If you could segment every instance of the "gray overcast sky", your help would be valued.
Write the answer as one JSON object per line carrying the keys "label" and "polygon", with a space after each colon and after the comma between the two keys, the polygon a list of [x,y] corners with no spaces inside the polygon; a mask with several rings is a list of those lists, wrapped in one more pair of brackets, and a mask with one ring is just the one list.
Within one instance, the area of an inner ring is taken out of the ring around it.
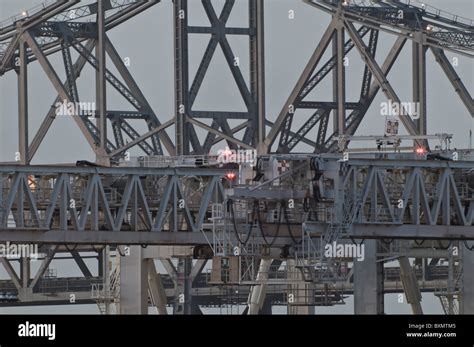
{"label": "gray overcast sky", "polygon": [[[267,117],[272,120],[276,118],[318,42],[329,20],[329,16],[297,0],[266,0],[266,79]],[[109,36],[121,55],[130,58],[131,63],[130,70],[162,122],[171,119],[174,113],[173,33],[172,0],[163,0],[160,4],[110,32]],[[428,133],[446,132],[455,134],[454,145],[460,148],[468,147],[468,130],[474,128],[473,121],[432,56],[428,53]],[[95,160],[91,151],[72,120],[58,117],[37,154],[36,162],[49,163],[73,162],[79,159]],[[202,92],[197,98],[195,109],[236,110],[243,107],[235,85],[228,83],[231,75],[220,51],[209,70],[208,78],[204,81]],[[11,72],[0,78],[0,161],[12,161],[17,148],[17,87],[15,74]],[[57,95],[38,64],[34,63],[30,65],[29,76],[30,138],[34,133]],[[402,100],[410,101],[411,96],[410,45],[407,45],[389,77]],[[380,94],[367,114],[358,134],[382,134],[384,123],[379,111],[380,103],[386,100]],[[427,4],[474,19],[474,0],[425,0]],[[347,91],[349,97],[356,98],[359,93],[362,65],[355,49],[350,56]],[[34,6],[42,2],[33,0],[0,0],[0,21]],[[86,68],[79,81],[80,100],[94,102],[94,75],[91,68]],[[192,78],[209,39],[203,35],[190,41],[191,73]],[[474,83],[473,61],[460,55],[457,70],[472,95]],[[248,67],[247,49],[249,43],[242,38],[233,37],[229,40],[244,69]],[[190,0],[191,24],[207,24],[205,14],[199,0]],[[245,1],[236,0],[236,9],[229,21],[229,26],[241,26],[246,22]],[[112,89],[108,88],[108,99],[109,109],[131,109]],[[394,313],[409,313],[409,306],[396,304],[396,296],[387,296],[387,311]],[[395,38],[382,34],[379,46],[378,61],[382,61]],[[439,302],[429,295],[425,295],[423,305],[426,312],[441,313]],[[315,92],[322,99],[330,99],[331,87],[324,83]],[[48,57],[64,79],[61,56]],[[78,270],[68,267],[63,270],[70,276],[79,275]],[[289,9],[295,10],[295,20],[288,19]],[[351,312],[351,307],[336,308],[343,312]],[[12,312],[12,310],[0,308],[0,312]],[[325,312],[324,307],[316,312]],[[454,54],[446,53],[451,59]],[[302,124],[302,118],[295,124]]]}

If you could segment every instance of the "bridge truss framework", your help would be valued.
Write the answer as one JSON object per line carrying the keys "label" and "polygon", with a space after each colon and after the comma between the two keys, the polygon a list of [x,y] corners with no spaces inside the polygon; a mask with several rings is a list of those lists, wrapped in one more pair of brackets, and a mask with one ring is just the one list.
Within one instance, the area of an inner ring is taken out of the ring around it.
{"label": "bridge truss framework", "polygon": [[[69,253],[90,285],[100,285],[93,296],[106,313],[117,301],[123,313],[147,313],[149,299],[162,314],[171,303],[175,313],[199,313],[198,290],[193,284],[203,270],[210,255],[196,255],[196,250],[212,250],[213,260],[224,250],[216,248],[216,241],[239,247],[239,267],[252,275],[237,282],[249,286],[246,313],[270,312],[266,294],[274,286],[281,286],[274,301],[288,305],[290,313],[310,313],[324,295],[333,297],[325,305],[343,302],[345,284],[354,292],[356,313],[384,313],[384,261],[399,260],[399,287],[391,282],[396,290],[403,290],[414,313],[422,313],[419,278],[408,258],[432,268],[443,258],[450,260],[443,284],[428,287],[439,295],[446,313],[455,313],[455,297],[461,313],[474,313],[474,259],[469,240],[473,240],[474,194],[470,182],[463,179],[472,175],[473,160],[450,161],[391,159],[375,154],[340,160],[351,142],[340,143],[341,136],[354,136],[379,91],[394,103],[402,103],[388,76],[408,41],[412,46],[413,101],[420,105],[418,119],[405,112],[399,118],[416,145],[429,149],[427,134],[427,52],[431,52],[456,91],[469,116],[474,117],[474,101],[445,52],[452,52],[472,59],[474,47],[473,22],[411,1],[360,1],[304,0],[308,6],[329,14],[332,19],[275,121],[267,118],[265,104],[264,0],[248,0],[248,23],[241,27],[227,26],[236,0],[225,0],[220,14],[212,0],[201,0],[210,26],[191,26],[192,12],[188,11],[189,0],[173,0],[175,77],[175,115],[166,121],[155,112],[110,39],[107,32],[163,1],[103,0],[86,4],[76,1],[51,1],[0,24],[0,76],[14,70],[18,78],[18,161],[0,165],[0,242],[39,244],[44,253],[37,273],[31,277],[31,259],[21,258],[18,274],[10,260],[0,258],[18,295],[19,303],[52,302],[41,293],[52,260],[61,253]],[[58,95],[53,102],[81,104],[77,81],[86,64],[95,69],[96,110],[75,110],[71,115],[97,157],[100,167],[30,166],[58,113],[51,107],[31,142],[29,135],[28,64],[39,63]],[[284,161],[306,164],[279,179],[280,192],[270,188],[275,178],[240,189],[226,181],[227,169],[203,167],[115,167],[132,147],[139,147],[146,157],[206,155],[223,140],[230,149],[256,149],[263,159],[287,154]],[[281,210],[281,196],[295,198],[300,209],[306,209],[307,195],[315,194],[313,182],[320,187],[329,182],[332,191],[309,207],[328,209],[330,218],[289,219],[287,211],[276,220],[286,219],[288,230],[277,236],[279,224],[259,221],[260,235],[251,220],[249,247],[239,237],[250,221],[237,225],[235,235],[227,230],[229,200],[263,201],[265,212]],[[196,110],[194,104],[217,48],[221,48],[246,111]],[[315,274],[310,252],[299,247],[298,242],[317,247],[319,240],[365,240],[365,261],[353,262],[349,272],[340,279],[340,263],[329,261],[329,280],[321,267]],[[359,100],[347,101],[345,59],[352,50],[358,52],[364,64]],[[190,76],[189,41],[196,35],[211,35],[193,80]],[[249,70],[245,71],[238,63],[228,38],[232,35],[248,37]],[[333,100],[313,100],[311,92],[331,74],[333,81]],[[114,88],[130,105],[132,110],[110,110],[107,104],[107,88]],[[383,33],[397,38],[382,64],[376,60],[379,37]],[[159,258],[172,283],[172,294],[166,291],[153,260]],[[312,149],[305,160],[291,154],[303,143]],[[97,272],[94,276],[84,260],[91,251],[97,259]],[[219,305],[226,305],[224,291],[210,292]],[[133,127],[130,120],[143,120],[148,131],[144,133]],[[295,128],[300,109],[314,112]],[[49,57],[56,53],[62,56],[63,66],[53,66]],[[293,186],[301,171],[307,186]],[[321,59],[330,46],[333,52],[325,63]],[[295,252],[291,257],[280,253],[289,247]],[[279,282],[278,274],[283,265],[286,278]],[[58,70],[64,68],[66,80],[60,81]],[[111,253],[121,262],[110,266]],[[174,125],[174,139],[165,131]],[[205,288],[226,283],[212,283],[212,275]],[[197,135],[196,128],[206,131],[202,139]],[[78,59],[73,63],[71,51],[77,52]],[[120,76],[113,75],[108,59]],[[81,300],[93,299],[82,291]],[[122,246],[129,252],[122,257]],[[229,303],[242,301],[231,297]],[[450,240],[445,248],[442,240]],[[271,246],[266,242],[274,236]]]}

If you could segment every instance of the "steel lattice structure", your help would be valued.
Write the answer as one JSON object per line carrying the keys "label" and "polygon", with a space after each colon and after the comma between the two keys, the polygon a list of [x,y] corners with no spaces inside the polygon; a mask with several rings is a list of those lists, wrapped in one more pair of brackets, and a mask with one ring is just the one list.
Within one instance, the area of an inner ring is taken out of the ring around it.
{"label": "steel lattice structure", "polygon": [[[354,135],[377,94],[381,90],[389,100],[400,103],[400,99],[387,77],[407,41],[412,41],[413,63],[413,102],[420,102],[419,119],[415,121],[406,113],[399,118],[410,135],[425,135],[427,127],[426,68],[426,53],[428,49],[433,53],[470,114],[474,118],[474,108],[473,99],[446,57],[444,49],[472,57],[473,25],[441,17],[422,8],[398,1],[378,2],[366,7],[329,1],[305,1],[310,5],[332,15],[332,20],[294,89],[265,139],[266,149],[271,150],[273,144],[279,136],[278,152],[291,152],[299,142],[304,142],[314,148],[315,153],[337,150],[337,135]],[[355,46],[365,64],[359,101],[351,102],[346,99],[345,84],[346,86],[344,59]],[[332,102],[306,100],[308,95],[332,70],[334,74],[334,96]],[[398,37],[382,65],[375,60],[379,32],[392,34]],[[315,111],[298,130],[292,130],[292,122],[297,109],[310,109]],[[333,55],[318,71],[316,69],[325,52],[332,43]],[[332,133],[328,134],[328,124],[331,112],[334,112],[335,125]],[[316,141],[305,136],[317,126],[317,134]],[[364,36],[368,36],[368,43],[364,42]]]}
{"label": "steel lattice structure", "polygon": [[[303,0],[309,10],[325,12],[331,20],[276,119],[266,113],[264,6],[270,1],[246,0],[247,21],[236,27],[227,24],[237,1],[223,0],[220,14],[214,1],[201,0],[209,26],[193,26],[189,0],[173,0],[175,113],[170,119],[155,111],[109,37],[109,31],[146,11],[160,6],[161,0],[133,0],[48,1],[0,24],[0,75],[17,73],[19,138],[17,162],[0,164],[0,242],[39,244],[42,254],[39,270],[32,276],[29,256],[19,259],[19,274],[10,260],[0,258],[11,280],[0,282],[0,291],[16,292],[19,302],[48,304],[48,294],[55,293],[58,304],[67,302],[69,288],[73,288],[80,302],[96,302],[106,314],[119,296],[121,313],[147,313],[149,301],[163,315],[170,304],[174,313],[201,313],[199,305],[248,304],[245,313],[271,312],[271,304],[286,304],[290,313],[305,311],[305,307],[343,303],[346,294],[354,294],[356,313],[384,313],[383,293],[404,291],[414,313],[422,313],[420,291],[436,292],[446,313],[474,313],[474,259],[469,242],[474,239],[474,195],[473,162],[469,151],[454,152],[448,148],[421,156],[379,151],[346,157],[348,148],[380,92],[391,102],[403,104],[388,76],[404,48],[411,43],[413,89],[412,101],[420,105],[418,119],[404,110],[399,117],[413,143],[429,151],[431,138],[427,131],[427,54],[431,51],[470,116],[474,117],[474,100],[446,55],[452,53],[473,59],[474,22],[413,1]],[[96,156],[96,163],[78,162],[74,165],[30,166],[58,113],[52,106],[33,138],[29,138],[28,68],[32,64],[40,64],[57,96],[53,103],[82,105],[77,82],[86,65],[95,70],[96,109],[84,111],[81,106],[69,112]],[[246,111],[222,111],[196,108],[196,99],[219,47],[239,93],[230,97],[242,99]],[[244,175],[245,167],[214,165],[210,153],[224,142],[230,150],[257,150],[259,157],[249,177],[234,186],[228,173]],[[351,243],[365,246],[365,261],[333,260],[323,255],[324,246],[333,242]],[[358,100],[347,100],[346,57],[357,52],[363,63]],[[78,266],[84,278],[52,279],[47,272],[53,260],[71,258]],[[191,39],[204,35],[211,36],[194,76],[189,75],[194,61],[189,52]],[[248,39],[249,69],[243,70],[228,38],[234,35]],[[116,90],[132,110],[111,110],[106,100],[110,87]],[[377,60],[381,34],[396,38],[382,63]],[[314,98],[315,89],[332,76],[332,100]],[[122,160],[134,146],[145,154],[133,165]],[[158,274],[153,259],[159,258],[168,275]],[[396,259],[400,265],[395,271],[384,268],[384,263]],[[97,260],[97,275],[85,263],[86,258]],[[143,133],[130,121],[143,120],[147,130]],[[108,265],[113,252],[119,262],[113,269]],[[309,153],[297,154],[302,143],[310,147]],[[60,55],[62,64],[51,64],[54,54]],[[382,137],[384,141],[399,141],[402,136]],[[212,273],[202,272],[212,258]],[[64,69],[67,78],[61,82],[59,70]],[[244,298],[231,295],[241,288]],[[440,265],[440,259],[448,259],[448,266]],[[312,111],[306,118],[298,111]],[[166,132],[174,126],[174,138]],[[450,139],[442,134],[434,138]],[[229,271],[237,263],[238,271]]]}

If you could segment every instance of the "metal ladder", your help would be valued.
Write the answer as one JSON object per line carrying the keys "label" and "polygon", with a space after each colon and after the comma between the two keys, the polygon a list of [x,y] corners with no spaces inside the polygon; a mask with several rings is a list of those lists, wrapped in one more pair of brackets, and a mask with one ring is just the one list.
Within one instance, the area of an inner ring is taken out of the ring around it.
{"label": "metal ladder", "polygon": [[319,238],[319,245],[315,244],[314,240],[308,232],[304,232],[303,240],[301,245],[297,247],[295,254],[297,263],[297,268],[299,268],[305,281],[312,282],[318,280],[335,280],[339,278],[339,274],[340,264],[332,259],[326,259],[324,256],[323,246],[338,240],[342,236],[349,232],[355,219],[356,219],[361,205],[360,197],[351,194],[347,194],[344,199],[342,211],[342,217],[340,221],[335,221],[335,214],[334,214],[326,233]]}
{"label": "metal ladder", "polygon": [[91,298],[95,300],[101,314],[107,314],[107,305],[111,305],[108,307],[114,308],[111,313],[119,314],[119,307],[118,307],[120,300],[120,256],[116,256],[116,264],[109,276],[109,281],[105,284],[105,288],[103,284],[92,284]]}
{"label": "metal ladder", "polygon": [[[462,289],[463,282],[463,264],[460,257],[458,264],[458,268],[454,268],[455,273],[454,274],[453,292],[449,292],[449,289],[445,290],[442,290],[435,294],[439,299],[442,307],[445,314],[455,314],[455,315],[459,314],[459,295]],[[452,312],[450,312],[450,302],[452,306]]]}
{"label": "metal ladder", "polygon": [[[443,310],[446,315],[449,315],[450,313],[449,304],[450,306],[448,296],[455,296],[452,294],[447,294],[449,293],[443,294],[445,293],[441,294],[441,293],[437,295],[440,300]],[[453,315],[454,313],[455,315],[459,314],[459,310],[458,305],[457,305],[455,300],[452,300]]]}
{"label": "metal ladder", "polygon": [[331,243],[339,239],[342,235],[347,234],[350,230],[354,221],[356,218],[360,208],[361,202],[359,197],[355,197],[351,194],[346,196],[343,203],[342,212],[342,216],[341,221],[336,221],[335,214],[333,212],[333,216],[326,234],[324,236],[324,243]]}
{"label": "metal ladder", "polygon": [[210,220],[212,221],[212,233],[213,237],[211,246],[214,253],[214,255],[226,255],[230,241],[230,238],[226,231],[226,226],[224,212],[224,205],[216,203],[211,205],[211,216]]}

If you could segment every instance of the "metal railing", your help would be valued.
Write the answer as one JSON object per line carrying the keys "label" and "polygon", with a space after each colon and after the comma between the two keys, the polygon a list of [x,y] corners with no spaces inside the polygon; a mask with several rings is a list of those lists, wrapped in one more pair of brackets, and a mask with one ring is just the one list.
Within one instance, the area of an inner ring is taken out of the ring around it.
{"label": "metal railing", "polygon": [[47,0],[43,2],[43,3],[29,9],[25,10],[20,13],[10,17],[0,22],[0,30],[10,26],[14,24],[18,21],[32,16],[44,10],[53,4],[59,2],[56,0]]}
{"label": "metal railing", "polygon": [[437,17],[452,21],[452,22],[467,25],[473,27],[474,25],[474,20],[460,16],[456,14],[451,13],[447,11],[441,10],[437,8],[427,4],[422,1],[418,0],[400,0],[400,2],[404,3],[411,6],[416,7]]}
{"label": "metal railing", "polygon": [[187,155],[185,156],[144,156],[131,158],[130,160],[120,162],[120,166],[127,167],[157,167],[161,168],[172,167],[197,167],[211,165],[218,165],[217,156],[199,155]]}

